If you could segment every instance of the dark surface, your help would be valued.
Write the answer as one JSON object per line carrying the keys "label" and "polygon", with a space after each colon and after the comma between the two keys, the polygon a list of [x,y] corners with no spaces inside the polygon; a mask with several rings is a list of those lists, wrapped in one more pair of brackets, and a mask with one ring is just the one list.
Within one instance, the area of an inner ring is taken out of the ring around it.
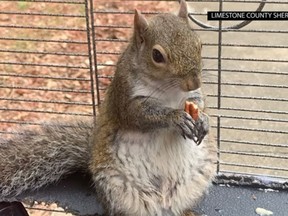
{"label": "dark surface", "polygon": [[211,189],[209,193],[205,198],[200,204],[198,208],[200,209],[199,213],[209,216],[249,216],[258,215],[254,212],[258,207],[266,209],[272,211],[274,216],[288,216],[288,192],[282,191],[267,191],[259,189],[253,188],[218,186],[214,185]]}
{"label": "dark surface", "polygon": [[[225,186],[213,185],[210,189],[208,193],[195,210],[202,215],[213,216],[250,216],[257,215],[254,210],[258,207],[264,208],[273,212],[275,216],[288,216],[288,191],[279,191],[255,188]],[[70,212],[75,213],[78,215],[93,215],[102,213],[102,209],[95,197],[95,193],[90,180],[86,175],[86,177],[81,174],[76,174],[58,183],[57,186],[50,186],[36,192],[23,196],[26,201],[31,201],[35,200],[40,202],[43,201],[48,203],[55,202],[60,206]]]}
{"label": "dark surface", "polygon": [[25,208],[21,202],[0,202],[0,216],[29,216]]}

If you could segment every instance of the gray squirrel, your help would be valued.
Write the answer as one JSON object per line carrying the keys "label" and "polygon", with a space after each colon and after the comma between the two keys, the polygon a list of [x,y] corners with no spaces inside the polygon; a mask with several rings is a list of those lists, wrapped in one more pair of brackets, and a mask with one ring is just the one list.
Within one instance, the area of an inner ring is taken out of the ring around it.
{"label": "gray squirrel", "polygon": [[[200,37],[189,27],[187,6],[186,2],[182,0],[178,14],[160,14],[153,17],[148,21],[139,11],[135,10],[134,21],[134,33],[127,47],[118,60],[114,78],[106,93],[105,101],[101,105],[96,123],[92,120],[78,120],[67,122],[59,121],[41,125],[36,131],[22,129],[19,134],[6,139],[0,139],[0,200],[18,195],[27,190],[35,190],[45,185],[55,183],[64,176],[77,170],[83,170],[90,173],[101,203],[105,210],[105,215],[118,216],[189,216],[196,215],[190,210],[205,193],[215,172],[214,167],[215,151],[213,142],[208,142],[206,136],[209,129],[209,117],[202,109],[199,113],[199,118],[195,121],[184,109],[185,101],[193,101],[202,107],[203,99],[200,91],[202,66]],[[63,126],[67,123],[69,127]]]}

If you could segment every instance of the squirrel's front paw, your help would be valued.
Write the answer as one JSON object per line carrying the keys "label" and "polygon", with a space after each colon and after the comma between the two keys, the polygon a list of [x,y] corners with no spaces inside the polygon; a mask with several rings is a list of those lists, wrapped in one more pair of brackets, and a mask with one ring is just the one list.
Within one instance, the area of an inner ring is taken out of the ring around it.
{"label": "squirrel's front paw", "polygon": [[189,114],[184,111],[180,110],[175,110],[171,112],[170,111],[171,122],[172,126],[176,128],[181,135],[186,139],[186,137],[190,139],[193,139],[196,143],[196,132],[195,134],[196,124],[195,122]]}
{"label": "squirrel's front paw", "polygon": [[175,110],[170,113],[172,125],[174,126],[185,139],[187,138],[191,139],[198,145],[200,144],[207,133],[208,133],[209,129],[209,117],[205,114],[201,112],[200,114],[199,112],[199,117],[196,122],[187,112],[180,110]]}
{"label": "squirrel's front paw", "polygon": [[195,123],[195,126],[197,130],[195,131],[196,137],[197,138],[196,143],[199,145],[207,134],[208,134],[209,130],[209,116],[206,114],[202,112],[199,112],[199,117]]}

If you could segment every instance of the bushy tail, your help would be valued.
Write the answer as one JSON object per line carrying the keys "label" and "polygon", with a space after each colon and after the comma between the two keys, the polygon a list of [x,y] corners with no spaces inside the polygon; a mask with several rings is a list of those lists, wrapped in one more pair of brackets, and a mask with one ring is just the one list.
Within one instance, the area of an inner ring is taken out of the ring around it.
{"label": "bushy tail", "polygon": [[91,151],[90,147],[93,124],[93,119],[84,120],[72,122],[56,122],[45,124],[34,130],[18,130],[19,135],[13,135],[10,139],[0,138],[0,199],[10,198],[18,195],[28,189],[31,190],[37,189],[49,183],[55,182],[65,175],[78,170],[87,170]]}

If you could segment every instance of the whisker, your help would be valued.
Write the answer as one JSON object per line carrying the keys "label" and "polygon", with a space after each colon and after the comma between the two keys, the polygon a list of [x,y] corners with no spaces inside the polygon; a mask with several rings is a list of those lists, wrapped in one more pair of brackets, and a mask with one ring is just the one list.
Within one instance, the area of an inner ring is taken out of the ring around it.
{"label": "whisker", "polygon": [[161,85],[158,87],[152,92],[151,93],[146,99],[144,102],[145,103],[146,101],[157,93],[160,95],[158,96],[162,96],[167,90],[176,86],[179,84],[179,81],[175,79],[167,79],[166,81],[168,82],[164,82],[163,85]]}

